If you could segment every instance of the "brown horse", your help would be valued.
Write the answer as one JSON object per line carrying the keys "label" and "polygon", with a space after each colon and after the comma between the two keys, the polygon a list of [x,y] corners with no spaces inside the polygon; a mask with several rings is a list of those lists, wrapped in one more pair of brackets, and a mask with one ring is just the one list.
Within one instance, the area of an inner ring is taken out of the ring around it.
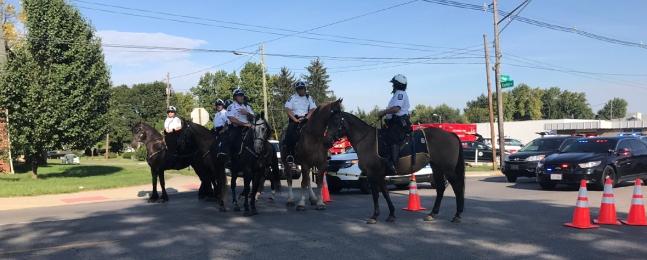
{"label": "brown horse", "polygon": [[[433,178],[436,185],[437,196],[432,210],[424,220],[431,221],[438,215],[445,188],[445,179],[450,183],[455,193],[457,210],[452,222],[460,222],[464,206],[465,170],[462,145],[457,135],[437,128],[428,128],[412,132],[412,138],[408,145],[418,146],[425,149],[423,153],[416,149],[410,156],[399,159],[397,174],[411,174],[418,171],[427,164],[431,165],[433,172]],[[374,214],[368,219],[367,223],[372,224],[376,223],[379,215],[379,206],[378,201],[380,191],[387,202],[390,213],[386,222],[393,222],[395,218],[393,205],[386,186],[385,177],[388,174],[386,160],[379,155],[378,140],[379,130],[351,114],[337,110],[329,121],[328,134],[335,139],[344,136],[348,137],[358,155],[359,167],[366,175],[371,187],[374,206]]]}
{"label": "brown horse", "polygon": [[[281,144],[281,158],[287,178],[288,190],[287,206],[294,206],[294,200],[292,188],[292,172],[298,164],[301,169],[301,196],[297,204],[296,209],[300,211],[305,209],[305,201],[308,196],[311,204],[316,205],[316,210],[322,210],[326,208],[320,195],[319,196],[323,181],[323,173],[327,170],[328,162],[328,149],[332,144],[331,139],[325,136],[326,127],[329,119],[333,115],[333,111],[337,111],[341,110],[341,98],[339,100],[321,105],[315,109],[310,118],[301,129],[295,149],[294,162],[288,161],[287,150],[285,146]],[[311,184],[310,175],[311,169],[316,169],[317,194],[313,189]]]}

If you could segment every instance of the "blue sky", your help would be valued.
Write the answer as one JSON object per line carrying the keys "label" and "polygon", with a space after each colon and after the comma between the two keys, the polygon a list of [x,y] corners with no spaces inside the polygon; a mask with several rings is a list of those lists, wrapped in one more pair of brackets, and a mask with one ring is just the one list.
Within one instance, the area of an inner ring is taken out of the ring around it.
{"label": "blue sky", "polygon": [[[544,88],[554,86],[570,90],[585,91],[595,112],[608,98],[621,97],[629,101],[631,112],[647,112],[647,49],[620,46],[567,33],[548,30],[514,21],[502,34],[503,72],[511,76],[516,82]],[[397,67],[387,64],[369,66],[364,62],[322,59],[330,69],[331,87],[350,110],[358,107],[369,109],[376,105],[383,107],[388,100],[390,89],[388,81],[394,74],[401,73],[408,76],[410,97],[413,104],[439,105],[443,103],[462,108],[466,102],[486,91],[484,64],[411,64]],[[418,1],[404,6],[321,29],[314,32],[379,40],[410,43],[452,48],[475,47],[474,52],[458,55],[463,58],[444,62],[482,62],[482,34],[486,32],[492,41],[492,18],[490,13],[455,8]],[[321,0],[313,1],[203,1],[194,0],[174,1],[147,0],[128,1],[82,0],[89,2],[118,5],[135,8],[296,30],[305,30],[349,17],[405,2],[404,0],[364,1]],[[92,10],[88,7],[135,13],[142,13],[72,1],[94,25],[105,43],[185,47],[189,48],[234,49],[277,37],[272,35],[137,17]],[[644,15],[647,10],[647,1],[635,0],[613,1],[583,1],[535,0],[522,12],[523,16],[634,42],[647,42],[647,20]],[[235,59],[231,63],[212,69],[237,70],[248,60],[259,60],[255,57],[207,53],[131,52],[115,49],[105,49],[114,84],[146,82],[162,79],[168,70],[172,77],[192,72]],[[289,37],[266,44],[266,53],[341,56],[392,57],[415,57],[434,55],[449,49],[408,50],[346,44]],[[643,75],[585,77],[559,72],[516,67],[505,64],[524,64],[518,60],[513,60],[508,54],[580,71],[632,74]],[[298,76],[310,61],[305,59],[266,57],[267,66],[273,74],[281,65],[291,68]],[[195,85],[201,73],[170,80],[176,90],[185,91]],[[500,9],[510,11],[522,0],[501,0]],[[459,0],[463,2],[482,5],[483,1]]]}

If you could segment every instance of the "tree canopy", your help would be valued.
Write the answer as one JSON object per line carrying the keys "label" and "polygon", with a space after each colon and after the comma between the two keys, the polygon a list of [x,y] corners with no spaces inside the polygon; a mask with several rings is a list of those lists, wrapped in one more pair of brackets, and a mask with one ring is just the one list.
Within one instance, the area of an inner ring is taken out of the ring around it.
{"label": "tree canopy", "polygon": [[611,120],[612,119],[623,118],[626,116],[628,103],[627,101],[621,98],[613,98],[606,103],[602,109],[598,111],[597,116],[601,119]]}

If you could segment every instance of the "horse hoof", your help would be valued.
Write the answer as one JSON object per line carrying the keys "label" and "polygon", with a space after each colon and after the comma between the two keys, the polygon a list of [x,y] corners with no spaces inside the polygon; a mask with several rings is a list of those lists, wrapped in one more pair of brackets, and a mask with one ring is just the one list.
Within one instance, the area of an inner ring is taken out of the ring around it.
{"label": "horse hoof", "polygon": [[257,210],[255,209],[254,208],[251,212],[251,215],[258,215],[259,214]]}
{"label": "horse hoof", "polygon": [[306,210],[305,206],[299,205],[296,207],[296,211],[305,211]]}
{"label": "horse hoof", "polygon": [[366,224],[375,224],[377,223],[377,219],[371,218],[369,218],[366,222]]}
{"label": "horse hoof", "polygon": [[288,201],[286,204],[287,207],[294,207],[296,205],[295,202],[291,201]]}
{"label": "horse hoof", "polygon": [[395,216],[389,216],[388,218],[387,216],[386,222],[393,223],[395,222]]}
{"label": "horse hoof", "polygon": [[241,208],[240,207],[236,205],[236,207],[235,205],[233,210],[236,212],[240,212],[241,210]]}
{"label": "horse hoof", "polygon": [[435,217],[431,215],[428,215],[424,217],[423,220],[423,221],[428,222],[430,222],[435,220]]}
{"label": "horse hoof", "polygon": [[457,216],[455,216],[452,220],[451,222],[454,223],[461,223],[461,217]]}
{"label": "horse hoof", "polygon": [[158,198],[150,198],[146,201],[149,203],[154,203],[158,201],[160,199]]}
{"label": "horse hoof", "polygon": [[243,214],[243,216],[244,216],[248,217],[253,215],[251,212],[247,211],[246,210]]}
{"label": "horse hoof", "polygon": [[311,206],[316,206],[317,205],[317,201],[316,200],[314,201],[311,200],[310,202]]}
{"label": "horse hoof", "polygon": [[266,200],[270,203],[274,203],[274,198],[271,197]]}
{"label": "horse hoof", "polygon": [[227,211],[226,207],[219,207],[219,211],[222,212],[227,212]]}
{"label": "horse hoof", "polygon": [[324,205],[317,205],[316,210],[325,210],[326,208],[326,206]]}

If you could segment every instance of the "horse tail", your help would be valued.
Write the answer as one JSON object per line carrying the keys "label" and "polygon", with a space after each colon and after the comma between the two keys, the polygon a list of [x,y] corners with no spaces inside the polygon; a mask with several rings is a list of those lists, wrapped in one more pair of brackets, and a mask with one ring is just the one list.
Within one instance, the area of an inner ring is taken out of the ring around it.
{"label": "horse tail", "polygon": [[462,146],[460,138],[454,133],[452,133],[456,138],[458,141],[458,159],[457,164],[455,170],[456,176],[461,179],[465,179],[465,164],[463,146]]}

